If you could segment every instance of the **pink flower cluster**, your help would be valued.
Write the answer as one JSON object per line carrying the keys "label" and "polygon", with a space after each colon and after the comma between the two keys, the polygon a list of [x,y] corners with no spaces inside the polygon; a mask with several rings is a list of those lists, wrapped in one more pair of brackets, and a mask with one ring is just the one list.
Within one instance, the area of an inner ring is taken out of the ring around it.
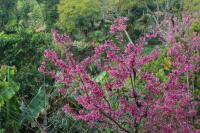
{"label": "pink flower cluster", "polygon": [[[168,34],[170,39],[168,49],[168,56],[173,65],[169,72],[167,82],[161,83],[159,79],[153,74],[140,71],[142,66],[157,59],[161,53],[158,47],[148,55],[143,55],[142,51],[144,43],[147,39],[156,37],[157,35],[148,34],[141,37],[134,43],[129,43],[122,49],[111,40],[107,41],[103,44],[96,47],[94,55],[87,58],[80,62],[76,62],[69,47],[65,49],[66,55],[65,59],[60,59],[54,51],[46,50],[44,53],[44,57],[52,62],[57,67],[60,74],[56,74],[55,71],[50,71],[46,70],[45,62],[41,64],[39,71],[51,75],[56,81],[56,82],[64,84],[66,88],[61,88],[70,93],[76,101],[77,106],[80,106],[80,108],[75,109],[68,103],[64,106],[63,110],[73,116],[77,120],[81,120],[100,127],[112,127],[119,131],[128,133],[135,132],[150,132],[155,133],[159,132],[168,133],[176,132],[187,133],[198,133],[200,131],[194,128],[192,121],[196,115],[195,105],[196,105],[191,96],[192,94],[189,90],[190,84],[189,86],[184,82],[182,82],[181,77],[190,72],[195,72],[199,70],[199,66],[200,60],[198,51],[199,49],[199,35],[195,34],[189,39],[187,44],[181,41],[177,41],[172,33]],[[102,72],[106,72],[109,76],[105,82],[101,84],[95,81],[93,76],[90,75],[87,71],[87,66],[94,63]],[[110,29],[112,33],[125,30],[127,18],[118,18]],[[58,32],[54,32],[55,41],[58,43],[64,44],[70,40],[64,36],[60,36]],[[143,86],[143,90],[138,89],[140,84]]]}
{"label": "pink flower cluster", "polygon": [[128,18],[126,17],[120,17],[122,18],[118,18],[113,22],[115,23],[111,25],[110,29],[110,33],[114,34],[114,33],[118,32],[125,31],[127,27],[126,23],[128,20]]}
{"label": "pink flower cluster", "polygon": [[69,35],[65,34],[64,35],[60,35],[58,31],[56,30],[54,30],[53,33],[53,38],[56,43],[61,44],[59,45],[66,44],[71,45],[72,43],[72,41]]}

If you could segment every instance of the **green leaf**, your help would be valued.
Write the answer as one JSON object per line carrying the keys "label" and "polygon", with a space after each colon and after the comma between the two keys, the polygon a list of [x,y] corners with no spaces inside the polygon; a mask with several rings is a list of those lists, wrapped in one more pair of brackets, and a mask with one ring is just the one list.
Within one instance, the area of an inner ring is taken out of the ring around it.
{"label": "green leaf", "polygon": [[110,100],[111,108],[115,110],[119,108],[119,102],[117,98],[115,97],[110,97]]}
{"label": "green leaf", "polygon": [[38,91],[36,95],[27,106],[24,110],[23,112],[22,119],[22,123],[25,120],[31,121],[39,116],[39,115],[48,105],[48,97],[46,96],[45,89],[41,87]]}
{"label": "green leaf", "polygon": [[9,72],[9,76],[12,80],[13,79],[16,71],[16,68],[14,67],[10,67]]}
{"label": "green leaf", "polygon": [[0,79],[2,80],[6,80],[7,68],[7,66],[6,65],[2,65],[0,71]]}
{"label": "green leaf", "polygon": [[164,69],[159,69],[157,73],[156,74],[157,77],[163,82],[167,81],[167,77],[164,71]]}
{"label": "green leaf", "polygon": [[105,81],[108,77],[108,73],[105,71],[104,71],[100,73],[95,79],[96,82],[101,83]]}
{"label": "green leaf", "polygon": [[0,107],[4,105],[4,103],[12,98],[16,93],[19,89],[19,85],[18,85],[14,82],[13,81],[11,82],[0,81]]}
{"label": "green leaf", "polygon": [[0,133],[5,133],[5,130],[4,129],[0,129]]}

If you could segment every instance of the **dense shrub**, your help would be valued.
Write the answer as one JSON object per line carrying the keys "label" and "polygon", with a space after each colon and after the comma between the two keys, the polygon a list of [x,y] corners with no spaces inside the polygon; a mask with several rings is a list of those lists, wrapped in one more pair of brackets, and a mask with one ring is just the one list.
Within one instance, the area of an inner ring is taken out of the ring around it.
{"label": "dense shrub", "polygon": [[[28,29],[22,29],[13,34],[8,34],[0,33],[0,64],[3,65],[3,64],[15,66],[16,72],[15,76],[12,78],[20,85],[20,89],[15,97],[10,100],[13,104],[5,103],[10,105],[8,112],[7,108],[1,110],[1,116],[0,114],[1,121],[8,121],[0,126],[0,128],[4,128],[5,132],[17,132],[25,130],[38,130],[38,128],[30,125],[34,123],[33,119],[39,119],[36,121],[43,121],[45,117],[39,113],[42,111],[54,110],[49,114],[49,120],[51,120],[51,117],[62,117],[58,110],[62,104],[60,105],[48,104],[48,108],[43,99],[47,96],[47,101],[56,101],[54,100],[60,96],[53,96],[51,90],[53,87],[53,80],[45,76],[38,72],[38,67],[43,57],[43,51],[48,48],[51,48],[58,51],[62,56],[63,52],[62,49],[57,48],[55,44],[51,41],[52,36],[50,34],[33,32],[35,31]],[[91,53],[93,46],[89,44],[82,44],[82,42],[74,42],[73,50],[76,55],[76,59],[80,61],[85,57],[92,54]],[[18,113],[13,117],[9,117],[14,113]],[[69,127],[61,127],[64,129],[69,130]],[[66,120],[70,123],[73,122],[69,119]],[[7,126],[11,127],[13,130],[7,128]],[[45,86],[47,86],[45,92],[44,89]],[[53,130],[59,132],[59,129]],[[3,100],[0,100],[1,105]],[[19,123],[17,125],[12,123]],[[24,123],[27,123],[25,127]],[[84,130],[81,127],[80,130]],[[8,115],[3,115],[6,113]]]}
{"label": "dense shrub", "polygon": [[17,72],[16,77],[16,81],[20,83],[21,85],[21,91],[25,91],[24,92],[32,90],[34,92],[35,88],[39,88],[40,85],[41,87],[41,80],[43,76],[39,73],[37,72],[37,68],[39,64],[39,60],[43,59],[42,58],[42,54],[43,50],[47,48],[49,45],[51,41],[51,36],[48,35],[43,33],[36,33],[32,32],[34,31],[21,29],[15,34],[0,34],[0,64],[4,64],[12,66],[12,65],[16,66]]}
{"label": "dense shrub", "polygon": [[5,132],[3,131],[12,132],[16,132],[18,131],[20,126],[19,121],[19,116],[20,113],[18,100],[17,93],[18,92],[20,88],[19,84],[14,81],[14,76],[16,73],[16,69],[17,68],[13,67],[2,65],[0,68],[0,115],[0,121],[4,121],[4,122],[0,124],[0,132],[3,133]]}

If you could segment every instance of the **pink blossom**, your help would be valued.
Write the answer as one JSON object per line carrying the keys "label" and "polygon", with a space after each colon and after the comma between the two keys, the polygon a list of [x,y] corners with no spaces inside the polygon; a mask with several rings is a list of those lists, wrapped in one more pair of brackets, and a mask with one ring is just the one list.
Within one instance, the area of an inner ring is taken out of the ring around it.
{"label": "pink blossom", "polygon": [[72,41],[70,37],[68,36],[70,35],[63,34],[65,35],[60,35],[58,31],[56,30],[54,30],[53,33],[53,38],[55,42],[61,45],[65,44],[72,45]]}
{"label": "pink blossom", "polygon": [[61,94],[65,95],[67,90],[63,88],[59,88],[61,89],[58,89],[58,92]]}
{"label": "pink blossom", "polygon": [[175,42],[174,32],[173,34],[173,32],[169,32],[167,36],[167,42],[170,43],[170,44]]}
{"label": "pink blossom", "polygon": [[110,29],[110,33],[114,34],[114,33],[122,31],[125,31],[127,27],[126,24],[126,23],[128,20],[128,18],[126,17],[122,17],[117,19],[113,22],[115,23],[111,25]]}
{"label": "pink blossom", "polygon": [[[154,49],[150,54],[144,55],[142,51],[144,44],[148,39],[156,37],[161,35],[155,34],[147,34],[142,36],[133,43],[130,43],[123,47],[119,47],[111,40],[106,41],[105,43],[96,47],[94,51],[94,55],[88,57],[79,62],[74,59],[70,47],[64,47],[66,55],[64,58],[60,58],[55,51],[45,50],[44,55],[46,61],[51,61],[54,65],[55,70],[49,70],[46,67],[46,63],[42,63],[38,70],[43,73],[48,74],[57,82],[62,84],[68,89],[62,88],[59,90],[64,93],[69,92],[74,99],[76,105],[82,108],[77,108],[76,113],[67,103],[63,108],[64,112],[70,114],[74,119],[88,122],[90,126],[99,125],[99,127],[107,127],[114,128],[121,132],[140,132],[140,127],[143,129],[141,132],[152,132],[156,133],[160,132],[167,133],[179,132],[184,133],[193,132],[195,133],[200,132],[191,124],[190,119],[197,115],[195,108],[197,104],[192,99],[193,94],[187,90],[190,89],[186,84],[184,80],[186,73],[191,72],[196,72],[200,70],[199,66],[200,60],[199,51],[199,35],[194,34],[188,39],[175,39],[174,33],[183,37],[177,29],[177,24],[168,34],[164,40],[170,43],[165,47],[169,48],[166,55],[170,62],[170,70],[164,73],[167,78],[166,82],[161,82],[157,76],[153,73],[142,71],[142,67],[152,61],[155,61],[160,55],[160,49],[158,48]],[[102,83],[96,82],[95,77],[90,74],[87,69],[90,64],[94,64],[98,67],[100,71],[105,71],[109,74]],[[118,33],[122,34],[119,39],[123,39],[123,31],[125,31],[127,18],[118,18],[109,30],[113,34]],[[56,30],[53,34],[55,42],[62,44],[68,43],[71,44],[71,39],[66,35],[60,35]],[[182,24],[188,24],[190,19],[186,17]],[[122,40],[120,43],[126,41]]]}
{"label": "pink blossom", "polygon": [[46,63],[47,62],[42,62],[39,68],[38,69],[39,72],[44,73],[45,73]]}
{"label": "pink blossom", "polygon": [[157,34],[146,34],[146,38],[148,39],[152,39],[157,37]]}

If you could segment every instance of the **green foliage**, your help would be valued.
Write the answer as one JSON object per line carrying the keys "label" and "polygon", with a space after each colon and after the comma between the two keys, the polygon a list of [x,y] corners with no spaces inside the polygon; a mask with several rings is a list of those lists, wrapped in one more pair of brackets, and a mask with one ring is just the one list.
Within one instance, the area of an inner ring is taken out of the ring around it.
{"label": "green foliage", "polygon": [[18,83],[17,83],[13,80],[16,70],[16,68],[3,65],[2,65],[0,69],[0,124],[0,132],[14,132],[18,131],[19,127],[18,121],[19,119],[19,107],[18,100],[16,96],[17,92],[18,92],[20,87]]}
{"label": "green foliage", "polygon": [[17,100],[19,100],[17,96],[14,96],[13,98],[6,102],[6,104],[1,108],[0,109],[0,129],[4,129],[5,133],[9,132],[10,133],[18,133],[20,128],[23,125],[20,125],[20,114],[21,112],[19,108],[20,104],[19,106],[19,101]]}
{"label": "green foliage", "polygon": [[189,30],[190,34],[192,32],[200,32],[200,20],[197,20],[193,21],[193,22]]}
{"label": "green foliage", "polygon": [[90,42],[80,41],[74,41],[73,46],[74,46],[72,50],[74,54],[76,59],[79,61],[83,60],[84,58],[85,57],[90,56],[92,53],[93,47],[94,49],[94,44],[88,43]]}
{"label": "green foliage", "polygon": [[5,133],[5,130],[4,129],[0,129],[0,133]]}
{"label": "green foliage", "polygon": [[86,49],[92,46],[92,45],[93,44],[82,41],[74,41],[73,44],[74,47],[76,47],[81,50],[82,48],[82,50],[85,49]]}
{"label": "green foliage", "polygon": [[42,6],[43,10],[42,9],[44,16],[45,22],[48,30],[50,30],[55,27],[56,23],[58,19],[57,5],[59,2],[59,0],[37,0],[40,5]]}
{"label": "green foliage", "polygon": [[16,4],[17,0],[0,0],[0,31],[5,30],[6,30],[10,32],[11,32],[15,29],[17,24],[16,19],[17,21],[16,10]]}
{"label": "green foliage", "polygon": [[[167,80],[167,74],[170,70],[170,66],[169,61],[166,54],[166,48],[164,48],[166,47],[162,48],[161,56],[158,56],[160,57],[156,60],[147,64],[143,67],[141,71],[143,71],[151,73],[155,73],[155,75],[159,78],[161,82],[166,82]],[[149,53],[153,50],[155,46],[148,46],[150,47],[146,47],[144,50],[145,53]]]}
{"label": "green foliage", "polygon": [[44,19],[43,9],[41,5],[40,6],[38,2],[36,1],[38,0],[18,0],[17,5],[17,10],[19,21],[18,19],[19,23],[19,24],[21,27],[25,27],[30,28],[37,30],[45,30]]}
{"label": "green foliage", "polygon": [[[0,64],[5,64],[10,66],[15,65],[18,72],[15,77],[16,81],[20,83],[21,85],[21,91],[22,91],[24,95],[26,92],[30,96],[34,95],[37,91],[38,90],[34,88],[39,88],[42,84],[42,76],[37,70],[40,63],[41,57],[42,59],[43,52],[48,46],[51,42],[51,36],[48,35],[50,34],[39,33],[35,33],[31,30],[26,30],[22,29],[17,32],[17,34],[0,34]],[[28,93],[30,91],[33,93]]]}
{"label": "green foliage", "polygon": [[107,0],[109,1],[108,5],[109,3],[109,7],[112,7],[107,9],[110,9],[118,11],[122,11],[120,12],[125,11],[126,11],[132,8],[135,3],[136,5],[136,0]]}
{"label": "green foliage", "polygon": [[200,8],[200,0],[183,0],[184,5],[184,9],[187,10],[195,12],[198,12]]}
{"label": "green foliage", "polygon": [[13,81],[13,78],[16,70],[15,67],[10,67],[3,65],[2,67],[1,65],[0,72],[0,107],[1,107],[14,96],[15,96],[16,93],[19,89],[19,85]]}
{"label": "green foliage", "polygon": [[106,82],[108,82],[109,74],[105,71],[104,71],[100,73],[95,77],[95,81],[101,85],[101,86],[105,85]]}
{"label": "green foliage", "polygon": [[90,33],[89,32],[88,39],[88,40],[96,43],[100,43],[106,40],[107,36],[103,33],[103,31],[98,30]]}
{"label": "green foliage", "polygon": [[58,5],[59,20],[67,29],[70,32],[76,28],[77,27],[79,27],[83,29],[83,30],[87,30],[87,29],[93,20],[99,15],[100,11],[101,2],[98,0],[95,1],[91,0],[61,0]]}
{"label": "green foliage", "polygon": [[[14,78],[20,85],[20,90],[18,91],[18,95],[14,97],[8,101],[15,103],[7,109],[7,107],[2,110],[1,114],[8,112],[8,115],[2,115],[1,121],[9,121],[7,122],[3,122],[4,124],[2,127],[8,131],[7,126],[12,127],[12,129],[18,128],[14,131],[12,130],[11,132],[17,132],[19,128],[24,128],[23,125],[29,126],[27,128],[34,129],[38,130],[39,124],[38,126],[37,122],[35,127],[33,126],[37,119],[41,119],[40,116],[48,110],[44,104],[45,99],[44,94],[44,90],[43,88],[39,90],[37,89],[44,84],[43,75],[37,71],[38,67],[44,51],[47,47],[51,47],[56,45],[50,45],[51,41],[51,35],[43,33],[36,33],[32,30],[28,29],[22,29],[18,30],[16,34],[6,34],[0,33],[0,64],[16,65],[15,66],[18,72],[17,72]],[[80,42],[75,42],[73,49],[75,57],[79,60],[81,60],[86,56],[91,54],[92,47],[90,43]],[[62,125],[62,129],[66,129],[69,130],[77,128],[73,121],[66,117],[66,121],[68,121],[68,125]],[[46,95],[47,101],[50,97],[53,102],[58,97],[54,97],[50,92],[47,92]],[[50,86],[54,84],[54,82],[46,77],[45,83]],[[56,110],[63,107],[62,102],[61,105],[55,105],[51,107],[54,110]],[[53,110],[49,115],[54,115],[51,113],[56,113]],[[73,128],[68,127],[73,124]],[[51,125],[51,122],[46,124]],[[51,118],[49,117],[46,119],[48,120]],[[48,87],[45,91],[49,90]],[[12,116],[11,118],[6,116]],[[17,122],[19,124],[13,124]],[[33,125],[28,125],[32,123]],[[81,131],[86,129],[81,129]],[[58,132],[61,130],[57,130]],[[19,107],[21,110],[20,112]]]}
{"label": "green foliage", "polygon": [[108,128],[104,128],[102,132],[105,133],[115,133],[116,131],[114,129]]}
{"label": "green foliage", "polygon": [[73,133],[77,132],[78,133],[82,132],[93,133],[98,133],[98,129],[92,129],[88,128],[88,125],[86,123],[78,121],[76,121],[70,116],[66,114],[65,114],[60,110],[56,112],[50,115],[52,116],[49,117],[49,121],[53,126],[53,128],[49,130],[49,132],[56,133],[64,132],[69,133]]}
{"label": "green foliage", "polygon": [[2,106],[9,100],[14,96],[19,89],[19,86],[13,82],[0,82],[0,91],[1,89],[0,94],[0,106]]}
{"label": "green foliage", "polygon": [[[196,73],[194,74],[195,76],[195,80],[194,87],[195,85],[194,92],[197,96],[200,96],[200,73]],[[199,112],[200,114],[200,109]]]}
{"label": "green foliage", "polygon": [[28,120],[29,122],[32,121],[38,117],[41,112],[45,110],[45,109],[48,105],[48,96],[46,95],[45,88],[41,88],[43,87],[39,88],[38,92],[37,93],[33,98],[29,104],[23,109],[22,119],[22,123],[25,119],[26,121]]}

